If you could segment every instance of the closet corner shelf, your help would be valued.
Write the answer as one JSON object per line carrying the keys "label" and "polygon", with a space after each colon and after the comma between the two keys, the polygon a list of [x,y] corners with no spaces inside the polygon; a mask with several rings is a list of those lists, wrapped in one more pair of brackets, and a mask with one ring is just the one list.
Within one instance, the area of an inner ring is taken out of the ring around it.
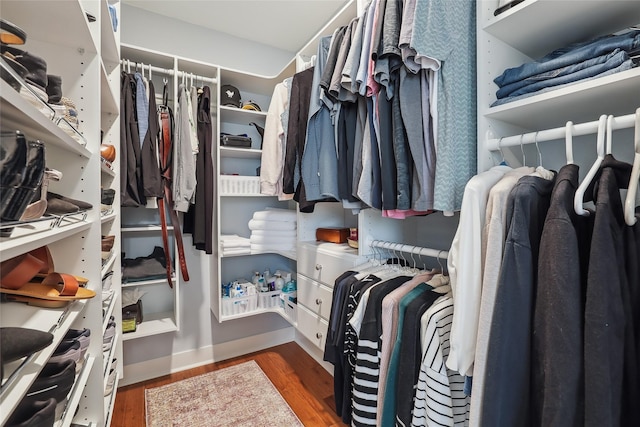
{"label": "closet corner shelf", "polygon": [[125,341],[144,337],[177,331],[178,329],[174,319],[174,313],[172,312],[168,312],[144,314],[144,321],[137,325],[137,330],[134,332],[126,333],[122,334],[122,340]]}
{"label": "closet corner shelf", "polygon": [[0,109],[2,112],[2,125],[3,129],[10,129],[21,130],[28,139],[38,139],[42,141],[47,145],[53,145],[77,154],[87,159],[91,156],[91,152],[75,140],[51,120],[35,108],[30,102],[25,99],[4,80],[0,80]]}
{"label": "closet corner shelf", "polygon": [[245,120],[247,125],[252,121],[258,120],[262,120],[266,119],[267,113],[263,111],[246,110],[238,108],[225,106],[220,106],[220,120],[223,122],[240,122]]}
{"label": "closet corner shelf", "polygon": [[78,405],[82,396],[92,368],[95,361],[95,356],[88,356],[80,373],[76,378],[75,382],[69,396],[68,402],[59,425],[64,426],[71,425],[72,420],[75,415],[75,409]]}
{"label": "closet corner shelf", "polygon": [[614,115],[623,115],[638,108],[637,99],[627,95],[636,91],[640,82],[640,67],[632,69],[589,81],[579,82],[569,86],[498,106],[489,108],[484,114],[485,118],[500,120],[532,130],[539,129],[543,127],[559,127],[566,124],[566,116],[558,115],[556,111],[571,111],[571,120],[577,122],[596,120],[601,111],[606,111]]}
{"label": "closet corner shelf", "polygon": [[273,308],[259,308],[255,310],[249,311],[243,313],[227,315],[220,315],[220,322],[231,320],[247,317],[253,316],[266,313],[275,313],[279,315],[289,322],[293,326],[295,327],[297,323],[286,314],[283,308],[277,307]]}
{"label": "closet corner shelf", "polygon": [[533,59],[537,59],[558,48],[566,46],[570,43],[589,40],[596,36],[612,33],[640,22],[640,8],[635,1],[592,0],[578,4],[570,1],[528,0],[499,15],[488,20],[483,27],[484,30],[525,54]]}
{"label": "closet corner shelf", "polygon": [[[145,280],[133,282],[122,282],[121,287],[124,288],[132,288],[140,286],[144,286],[162,284],[166,284],[168,279],[164,278],[160,278],[162,279],[157,279]],[[174,275],[172,278],[172,282],[175,283],[176,279]]]}
{"label": "closet corner shelf", "polygon": [[[27,230],[23,227],[16,227],[13,232],[12,237],[6,238],[0,238],[0,243],[2,250],[0,253],[0,260],[3,261],[14,257],[32,250],[55,242],[84,231],[91,227],[91,222],[81,221],[67,226],[50,228],[48,224],[41,224],[37,223],[30,226],[38,230]],[[34,239],[34,235],[37,231],[37,239]],[[38,227],[43,227],[41,231]]]}
{"label": "closet corner shelf", "polygon": [[[68,310],[64,317],[65,308],[55,309],[49,309],[31,306],[15,302],[3,303],[0,312],[0,324],[6,327],[13,326],[48,331],[62,319],[59,326],[52,332],[54,336],[52,344],[34,355],[32,360],[24,365],[21,369],[19,381],[13,381],[9,384],[5,384],[0,395],[0,425],[4,425],[9,417],[39,373],[67,331],[82,313],[88,300],[79,300],[71,303],[67,306]],[[3,366],[5,375],[11,375],[20,365],[20,360]]]}
{"label": "closet corner shelf", "polygon": [[245,256],[249,256],[269,254],[276,254],[295,261],[297,260],[297,255],[296,251],[286,251],[271,250],[267,251],[251,251],[246,253],[234,254],[228,254],[226,255],[220,252],[220,257],[224,259],[225,258],[231,258]]}
{"label": "closet corner shelf", "polygon": [[262,149],[250,149],[230,147],[226,147],[222,146],[220,149],[220,156],[224,158],[252,158],[259,159],[262,154]]}

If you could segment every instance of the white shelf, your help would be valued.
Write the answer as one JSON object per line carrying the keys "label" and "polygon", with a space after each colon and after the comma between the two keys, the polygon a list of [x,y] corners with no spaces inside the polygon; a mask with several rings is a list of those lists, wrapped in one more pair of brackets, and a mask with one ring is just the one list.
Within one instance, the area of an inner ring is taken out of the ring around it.
{"label": "white shelf", "polygon": [[105,414],[106,418],[105,422],[105,426],[110,426],[114,407],[116,398],[117,390],[120,379],[119,372],[115,379],[112,393],[104,398],[105,400]]}
{"label": "white shelf", "polygon": [[[640,82],[640,67],[597,79],[574,84],[563,88],[494,107],[488,109],[484,117],[499,120],[529,129],[550,128],[564,126],[567,120],[571,120],[575,123],[597,120],[602,113],[617,115],[627,114],[637,108],[640,102],[638,97],[627,96],[631,93],[637,93]],[[558,111],[567,112],[559,115]]]}
{"label": "white shelf", "polygon": [[118,217],[117,216],[116,212],[112,210],[113,211],[105,215],[101,215],[101,223],[103,224],[114,220]]}
{"label": "white shelf", "polygon": [[296,251],[279,251],[275,250],[267,251],[251,251],[247,253],[235,254],[230,254],[224,255],[222,250],[220,250],[220,258],[231,258],[244,256],[248,256],[268,254],[276,254],[287,258],[293,260],[297,260],[297,255]]}
{"label": "white shelf", "polygon": [[107,71],[109,74],[119,64],[119,49],[113,29],[107,1],[101,0],[100,10],[101,22],[101,52],[102,60]]}
{"label": "white shelf", "polygon": [[135,332],[123,333],[122,336],[123,341],[124,341],[176,331],[178,330],[173,312],[164,312],[162,313],[145,313],[143,322],[137,325],[137,329]]}
{"label": "white shelf", "polygon": [[2,127],[6,129],[16,129],[22,131],[28,139],[38,139],[44,142],[48,146],[53,145],[77,154],[85,158],[89,158],[91,154],[88,149],[83,146],[75,140],[51,120],[35,108],[30,102],[25,99],[4,80],[0,80],[0,109],[2,112]]}
{"label": "white shelf", "polygon": [[[103,353],[103,364],[102,368],[103,376],[103,383],[106,387],[106,382],[111,364],[112,359],[113,359],[116,352],[116,349],[119,338],[120,333],[116,326],[116,330],[108,352],[104,352]],[[105,354],[106,353],[106,357]]]}
{"label": "white shelf", "polygon": [[66,408],[60,421],[53,426],[68,426],[70,425],[75,414],[75,410],[78,405],[84,391],[85,386],[87,382],[96,357],[88,356],[80,373],[77,377],[71,390]]}
{"label": "white shelf", "polygon": [[260,159],[262,154],[262,149],[250,149],[230,147],[220,147],[220,157],[227,158],[257,159]]}
{"label": "white shelf", "polygon": [[2,17],[20,27],[28,34],[28,40],[45,40],[49,43],[59,46],[64,46],[75,49],[82,49],[87,53],[96,53],[97,49],[92,38],[87,18],[80,2],[72,1],[30,0],[27,8],[22,0],[2,0]]}
{"label": "white shelf", "polygon": [[[527,0],[486,22],[483,29],[533,59],[537,59],[558,48],[563,47],[575,42],[590,40],[596,36],[609,34],[623,29],[628,26],[640,23],[640,7],[636,1],[612,0],[567,1]],[[485,1],[485,6],[494,10],[498,3]]]}
{"label": "white shelf", "polygon": [[[136,233],[157,232],[162,232],[162,227],[158,225],[147,225],[149,226],[132,227],[122,226],[121,233]],[[167,231],[173,231],[173,226],[167,226]]]}
{"label": "white shelf", "polygon": [[116,255],[112,254],[109,258],[107,262],[103,267],[102,265],[101,274],[101,278],[105,276],[112,268],[114,264],[116,259]]}
{"label": "white shelf", "polygon": [[115,290],[111,290],[110,293],[111,291],[110,301],[104,316],[103,319],[102,328],[102,332],[103,336],[107,328],[110,318],[114,311],[117,299],[115,294]]}
{"label": "white shelf", "polygon": [[[141,286],[145,286],[161,284],[166,284],[167,282],[167,277],[160,279],[147,280],[132,282],[122,283],[121,286],[123,288],[131,288]],[[176,280],[175,276],[171,278],[173,283],[175,284]]]}
{"label": "white shelf", "polygon": [[335,255],[339,256],[344,255],[351,255],[358,256],[358,249],[353,248],[346,244],[339,244],[326,242],[312,241],[304,241],[302,242],[298,242],[298,246],[305,246],[310,248],[315,251],[322,252],[331,255]]}
{"label": "white shelf", "polygon": [[[70,303],[66,308],[68,314],[64,316],[65,308],[55,309],[49,309],[31,306],[18,302],[3,303],[0,313],[0,323],[4,327],[20,327],[48,332],[62,318],[60,325],[52,332],[54,336],[52,344],[36,354],[23,366],[18,374],[20,378],[7,385],[3,383],[3,388],[0,397],[0,404],[3,408],[0,412],[0,425],[4,425],[11,414],[23,397],[64,336],[66,332],[81,314],[86,306],[87,300],[81,300]],[[11,375],[20,366],[21,360],[4,365],[4,375]]]}
{"label": "white shelf", "polygon": [[38,248],[87,230],[91,227],[91,223],[83,221],[60,227],[50,228],[48,220],[42,223],[35,223],[31,225],[32,229],[27,229],[24,227],[16,227],[13,232],[11,238],[0,238],[0,260],[6,260]]}
{"label": "white shelf", "polygon": [[221,315],[220,321],[225,321],[247,317],[265,313],[276,313],[280,315],[287,320],[291,320],[286,315],[283,308],[278,307],[271,308],[259,309],[248,311],[244,313],[229,315]]}
{"label": "white shelf", "polygon": [[101,114],[118,114],[120,106],[119,103],[120,101],[113,92],[109,83],[108,73],[103,62],[100,67],[101,97]]}
{"label": "white shelf", "polygon": [[220,122],[241,122],[245,121],[247,125],[251,122],[264,121],[266,117],[267,113],[263,111],[246,110],[238,108],[226,106],[220,106]]}
{"label": "white shelf", "polygon": [[116,174],[114,170],[108,166],[107,165],[105,162],[101,161],[101,172],[112,177],[115,177]]}

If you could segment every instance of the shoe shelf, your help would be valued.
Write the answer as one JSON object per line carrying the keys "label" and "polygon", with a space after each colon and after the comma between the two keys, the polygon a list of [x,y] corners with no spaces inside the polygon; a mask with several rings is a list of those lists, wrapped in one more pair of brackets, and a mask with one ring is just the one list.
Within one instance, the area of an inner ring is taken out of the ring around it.
{"label": "shoe shelf", "polygon": [[0,110],[2,110],[2,124],[3,128],[19,129],[30,139],[37,139],[42,141],[47,145],[51,144],[80,155],[86,158],[91,157],[91,152],[68,134],[52,120],[46,116],[35,107],[8,84],[4,80],[0,80],[0,91],[1,95]]}
{"label": "shoe shelf", "polygon": [[103,266],[101,270],[101,277],[103,277],[110,271],[111,271],[114,265],[116,258],[117,258],[115,253],[111,255],[107,261]]}
{"label": "shoe shelf", "polygon": [[82,314],[89,300],[78,300],[71,303],[64,308],[52,309],[28,306],[22,303],[3,302],[0,314],[0,323],[5,327],[21,327],[49,332],[53,334],[53,343],[39,352],[32,355],[23,360],[9,363],[4,366],[5,375],[0,390],[0,425],[4,425],[13,411],[19,403],[70,327]]}
{"label": "shoe shelf", "polygon": [[114,220],[117,216],[117,214],[115,211],[111,210],[107,212],[101,212],[101,221],[103,224]]}
{"label": "shoe shelf", "polygon": [[174,311],[167,311],[169,312],[153,313],[144,313],[144,321],[137,325],[137,330],[134,332],[122,333],[122,340],[125,341],[165,333],[178,331],[178,327],[176,324]]}
{"label": "shoe shelf", "polygon": [[260,159],[262,154],[262,150],[258,149],[248,148],[224,147],[219,147],[220,157],[233,158],[245,158]]}
{"label": "shoe shelf", "polygon": [[[167,283],[167,278],[162,278],[160,279],[156,279],[144,280],[132,282],[123,282],[121,286],[123,288],[131,288],[141,286],[155,285],[160,284]],[[172,282],[175,286],[176,280],[175,273],[172,277]]]}
{"label": "shoe shelf", "polygon": [[[101,37],[101,51],[102,61],[108,74],[118,66],[120,54],[118,43],[116,39],[116,32],[113,31],[109,9],[107,0],[100,0]],[[118,16],[120,15],[119,10],[119,6],[115,5],[118,12]],[[118,32],[120,27],[120,22],[118,25]],[[117,2],[110,1],[112,4]]]}
{"label": "shoe shelf", "polygon": [[104,335],[108,325],[110,317],[114,312],[114,309],[116,305],[115,290],[111,290],[110,292],[111,296],[109,298],[109,303],[106,310],[103,318],[102,329],[102,334]]}
{"label": "shoe shelf", "polygon": [[119,106],[119,99],[111,88],[109,81],[108,73],[105,67],[104,63],[102,63],[100,72],[101,84],[101,114],[118,114]]}
{"label": "shoe shelf", "polygon": [[118,387],[120,379],[118,374],[116,375],[113,387],[113,391],[109,395],[104,397],[104,408],[106,416],[105,426],[110,426],[114,406],[116,398],[116,391]]}
{"label": "shoe shelf", "polygon": [[101,159],[101,172],[113,178],[114,177],[116,176],[116,173],[109,164],[109,163]]}
{"label": "shoe shelf", "polygon": [[117,341],[118,343],[120,333],[116,330],[112,341],[108,351],[103,353],[103,364],[102,369],[104,381],[104,385],[106,386],[106,381],[109,373],[109,369],[112,365],[112,361],[116,353]]}
{"label": "shoe shelf", "polygon": [[69,395],[67,404],[61,419],[58,422],[54,423],[54,427],[63,427],[70,426],[75,415],[76,409],[84,392],[84,388],[87,383],[90,373],[95,361],[95,357],[87,355],[85,362],[81,371],[77,376],[72,389]]}
{"label": "shoe shelf", "polygon": [[14,228],[11,238],[0,238],[0,244],[2,249],[0,252],[0,260],[6,260],[38,248],[47,245],[85,231],[89,229],[92,225],[90,222],[82,221],[75,222],[68,225],[51,227],[50,221],[41,221],[39,222],[29,223],[27,227],[19,226]]}

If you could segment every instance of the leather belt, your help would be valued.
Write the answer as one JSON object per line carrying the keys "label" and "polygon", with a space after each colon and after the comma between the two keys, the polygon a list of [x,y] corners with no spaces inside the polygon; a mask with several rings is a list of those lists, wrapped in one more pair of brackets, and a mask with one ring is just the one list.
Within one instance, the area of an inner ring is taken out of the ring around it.
{"label": "leather belt", "polygon": [[160,217],[162,232],[162,237],[166,260],[166,271],[168,284],[172,288],[172,266],[169,243],[167,225],[166,212],[168,212],[176,241],[178,253],[178,258],[183,281],[189,281],[189,277],[188,270],[184,253],[183,243],[179,219],[173,207],[171,184],[172,146],[173,122],[173,116],[171,110],[167,105],[167,89],[165,85],[163,97],[164,104],[158,107],[161,131],[159,141],[158,154],[159,164],[163,186],[164,197],[158,200],[158,206]]}

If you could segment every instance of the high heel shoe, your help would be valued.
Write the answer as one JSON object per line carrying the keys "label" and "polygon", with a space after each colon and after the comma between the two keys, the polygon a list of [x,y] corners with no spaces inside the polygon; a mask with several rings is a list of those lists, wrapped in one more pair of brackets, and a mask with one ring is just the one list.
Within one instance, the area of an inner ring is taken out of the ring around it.
{"label": "high heel shoe", "polygon": [[46,168],[40,191],[40,196],[38,200],[29,204],[20,218],[21,221],[26,221],[36,219],[42,217],[45,213],[48,207],[47,196],[47,192],[50,180],[60,181],[62,177],[62,173],[58,170]]}

